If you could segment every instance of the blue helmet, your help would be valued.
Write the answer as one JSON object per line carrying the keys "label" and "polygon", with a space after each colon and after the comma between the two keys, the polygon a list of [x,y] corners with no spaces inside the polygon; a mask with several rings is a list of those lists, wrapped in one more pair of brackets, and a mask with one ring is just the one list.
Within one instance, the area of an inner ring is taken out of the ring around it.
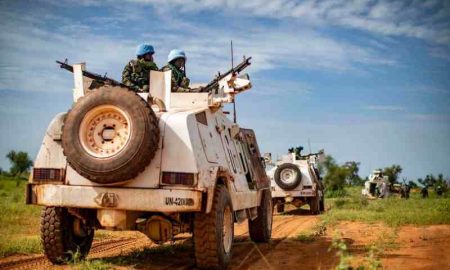
{"label": "blue helmet", "polygon": [[142,56],[148,53],[154,54],[153,53],[155,52],[153,46],[148,44],[141,44],[137,46],[136,51],[136,55],[138,56]]}
{"label": "blue helmet", "polygon": [[171,50],[168,56],[168,62],[170,62],[178,58],[182,58],[186,60],[186,55],[184,51],[177,49],[173,49],[175,50]]}

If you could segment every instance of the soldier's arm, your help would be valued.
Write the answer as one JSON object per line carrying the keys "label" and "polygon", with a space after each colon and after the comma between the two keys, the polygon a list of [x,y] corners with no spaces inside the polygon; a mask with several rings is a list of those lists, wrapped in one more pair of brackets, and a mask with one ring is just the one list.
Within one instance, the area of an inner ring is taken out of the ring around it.
{"label": "soldier's arm", "polygon": [[189,88],[190,81],[189,78],[185,77],[184,77],[181,82],[180,86],[184,88]]}
{"label": "soldier's arm", "polygon": [[172,71],[171,82],[171,92],[186,92],[184,91],[180,91],[180,89],[178,88],[180,88],[177,84],[177,82],[175,78],[174,74]]}
{"label": "soldier's arm", "polygon": [[122,83],[136,90],[139,88],[135,83],[135,82],[133,79],[132,72],[133,74],[132,69],[129,64],[127,64],[124,69],[122,73]]}

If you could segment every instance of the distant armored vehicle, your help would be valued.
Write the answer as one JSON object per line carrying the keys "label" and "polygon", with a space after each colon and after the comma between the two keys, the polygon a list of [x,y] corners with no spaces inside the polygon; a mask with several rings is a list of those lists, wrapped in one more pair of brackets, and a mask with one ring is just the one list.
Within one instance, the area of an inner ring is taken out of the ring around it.
{"label": "distant armored vehicle", "polygon": [[317,167],[317,163],[324,157],[324,150],[317,153],[302,156],[299,151],[297,152],[293,151],[275,162],[272,162],[270,153],[265,155],[266,165],[266,172],[271,180],[271,184],[273,203],[277,208],[277,212],[284,212],[285,204],[291,204],[297,207],[300,207],[305,204],[309,205],[311,214],[320,214],[320,212],[325,210],[324,201],[324,186]]}
{"label": "distant armored vehicle", "polygon": [[374,170],[370,176],[369,175],[369,180],[364,183],[364,187],[362,190],[362,195],[367,197],[371,199],[374,199],[379,197],[383,198],[389,196],[390,186],[387,176],[384,176],[381,170]]}
{"label": "distant armored vehicle", "polygon": [[196,263],[199,268],[225,268],[230,261],[235,222],[240,223],[248,219],[250,238],[256,242],[266,242],[271,238],[272,218],[272,202],[269,179],[265,173],[254,130],[241,128],[227,118],[223,109],[223,104],[232,102],[236,95],[252,87],[248,77],[236,76],[251,63],[245,57],[242,63],[217,78],[197,93],[171,93],[171,72],[150,72],[150,93],[135,93],[119,82],[86,71],[83,63],[72,66],[59,62],[61,66],[75,73],[74,106],[69,112],[57,115],[49,126],[36,160],[27,187],[27,203],[45,206],[41,216],[41,235],[45,254],[50,261],[57,264],[66,262],[78,250],[83,258],[90,251],[95,229],[120,230],[139,230],[156,243],[171,242],[176,234],[189,232],[193,233]]}

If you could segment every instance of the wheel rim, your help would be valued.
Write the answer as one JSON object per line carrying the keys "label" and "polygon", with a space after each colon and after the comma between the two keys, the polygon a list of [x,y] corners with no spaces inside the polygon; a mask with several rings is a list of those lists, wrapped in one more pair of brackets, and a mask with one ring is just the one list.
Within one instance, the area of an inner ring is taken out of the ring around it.
{"label": "wheel rim", "polygon": [[84,150],[92,156],[98,158],[109,158],[116,155],[122,151],[130,140],[131,134],[131,122],[128,114],[118,107],[111,105],[103,105],[94,108],[87,113],[80,124],[79,133],[79,139]]}
{"label": "wheel rim", "polygon": [[231,250],[232,243],[233,239],[233,219],[230,207],[225,207],[224,211],[223,230],[222,236],[223,238],[223,246],[225,253],[229,253]]}
{"label": "wheel rim", "polygon": [[297,172],[295,170],[288,168],[284,169],[283,169],[280,174],[280,178],[281,182],[285,183],[286,184],[292,184],[294,183],[297,176]]}

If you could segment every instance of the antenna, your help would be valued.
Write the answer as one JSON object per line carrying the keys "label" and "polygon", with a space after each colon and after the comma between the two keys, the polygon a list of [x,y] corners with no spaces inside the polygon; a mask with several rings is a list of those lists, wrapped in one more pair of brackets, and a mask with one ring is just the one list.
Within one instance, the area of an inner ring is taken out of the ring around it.
{"label": "antenna", "polygon": [[233,70],[234,66],[234,56],[233,47],[233,43],[231,39],[230,49],[231,47],[231,67]]}
{"label": "antenna", "polygon": [[[231,69],[234,69],[234,60],[233,43],[231,39],[230,45],[231,61]],[[233,101],[233,120],[235,124],[237,122],[236,111],[236,96],[234,96]]]}
{"label": "antenna", "polygon": [[312,153],[311,148],[310,138],[308,138],[308,143],[310,155]]}

